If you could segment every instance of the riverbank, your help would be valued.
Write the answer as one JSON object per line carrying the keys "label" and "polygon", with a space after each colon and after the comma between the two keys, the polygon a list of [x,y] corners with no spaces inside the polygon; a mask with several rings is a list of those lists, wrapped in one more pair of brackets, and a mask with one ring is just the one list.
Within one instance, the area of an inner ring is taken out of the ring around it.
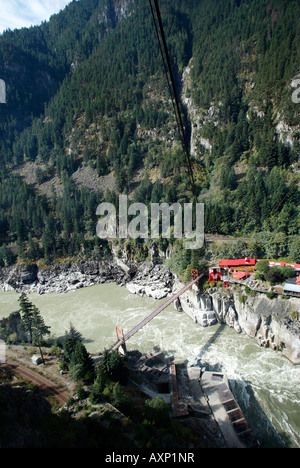
{"label": "riverbank", "polygon": [[132,261],[124,261],[113,255],[104,260],[94,261],[66,262],[54,265],[40,267],[36,264],[26,265],[14,265],[10,267],[0,269],[0,288],[4,291],[15,291],[19,293],[36,293],[41,294],[54,293],[65,293],[103,283],[114,282],[119,285],[123,286],[127,286],[130,292],[148,296],[156,299],[160,299],[165,297],[172,292],[175,276],[162,264],[155,265],[146,262],[136,263]]}
{"label": "riverbank", "polygon": [[[186,313],[174,310],[174,307],[169,307],[128,341],[127,348],[129,352],[137,349],[144,354],[156,344],[174,356],[177,364],[184,363],[186,359],[197,357],[208,370],[227,374],[234,395],[258,437],[266,447],[277,447],[279,442],[273,428],[286,439],[288,446],[299,447],[299,411],[300,397],[299,392],[300,366],[294,366],[279,352],[259,347],[254,339],[249,338],[245,333],[238,334],[234,329],[224,324],[203,327],[195,323]],[[108,348],[116,339],[115,326],[121,326],[125,333],[167,299],[158,301],[145,295],[131,294],[126,287],[120,287],[114,281],[63,294],[52,293],[40,295],[34,292],[30,296],[31,302],[39,308],[47,325],[51,327],[51,339],[63,338],[71,323],[84,336],[84,343],[89,353],[96,354]],[[5,293],[0,291],[0,317],[8,317],[11,312],[18,310],[18,302],[19,294],[13,291]]]}
{"label": "riverbank", "polygon": [[[293,311],[300,311],[300,300],[295,298],[285,299],[281,297],[270,299],[263,294],[259,294],[255,297],[247,296],[241,286],[235,285],[227,289],[213,287],[204,292],[198,286],[188,291],[175,302],[176,309],[184,311],[194,322],[204,327],[210,326],[219,323],[227,325],[238,333],[243,333],[256,340],[261,347],[269,347],[275,351],[279,351],[294,364],[300,364],[300,321],[292,320],[291,315]],[[25,266],[17,265],[0,270],[0,288],[4,291],[15,291],[19,293],[36,293],[42,295],[49,293],[65,293],[99,284],[113,282],[120,286],[125,286],[130,293],[161,300],[176,292],[184,284],[164,265],[144,262],[138,263],[113,255],[105,260],[62,263],[53,266],[41,267],[34,265]]]}

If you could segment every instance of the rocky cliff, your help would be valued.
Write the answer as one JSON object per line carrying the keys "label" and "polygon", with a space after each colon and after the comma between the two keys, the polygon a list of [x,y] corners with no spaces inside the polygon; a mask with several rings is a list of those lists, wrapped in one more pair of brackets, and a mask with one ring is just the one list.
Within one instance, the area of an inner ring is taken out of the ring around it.
{"label": "rocky cliff", "polygon": [[[204,292],[195,286],[179,298],[174,305],[176,309],[182,310],[196,323],[204,327],[213,325],[217,323],[223,323],[235,329],[237,333],[245,333],[256,340],[260,346],[268,347],[281,352],[294,364],[300,364],[300,322],[291,318],[291,312],[300,312],[300,299],[284,299],[280,297],[270,300],[263,294],[252,297],[240,292],[239,286],[223,289],[212,288]],[[132,293],[162,299],[179,290],[182,284],[174,274],[161,264],[156,265],[144,262],[136,263],[125,258],[119,258],[114,255],[104,260],[68,263],[41,268],[34,265],[28,267],[16,266],[0,269],[0,286],[4,291],[15,290],[19,292],[36,292],[43,294],[50,292],[61,293],[111,281],[125,287]]]}
{"label": "rocky cliff", "polygon": [[172,273],[163,265],[154,265],[150,262],[144,262],[138,263],[112,255],[105,259],[96,261],[83,261],[75,263],[65,263],[42,267],[35,265],[16,265],[9,267],[0,269],[0,288],[4,291],[10,291],[14,290],[19,293],[25,292],[26,293],[36,292],[40,294],[44,294],[54,292],[59,293],[63,293],[107,282],[115,282],[120,285],[127,287],[130,292],[153,297],[156,299],[162,299],[172,292],[174,280]]}
{"label": "rocky cliff", "polygon": [[263,294],[253,297],[243,295],[232,288],[222,291],[212,288],[205,292],[196,289],[188,291],[175,306],[182,309],[185,312],[196,322],[203,326],[208,326],[218,322],[226,324],[240,333],[244,332],[246,334],[257,341],[260,346],[273,348],[273,350],[280,351],[294,364],[300,364],[300,322],[291,320],[291,314],[294,310],[300,312],[300,303],[299,299],[284,299],[280,297],[273,299],[269,299]]}

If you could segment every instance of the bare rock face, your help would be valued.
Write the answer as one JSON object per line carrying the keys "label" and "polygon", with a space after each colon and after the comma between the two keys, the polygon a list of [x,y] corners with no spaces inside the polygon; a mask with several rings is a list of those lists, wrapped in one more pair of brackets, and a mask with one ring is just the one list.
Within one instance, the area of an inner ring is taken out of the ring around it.
{"label": "bare rock face", "polygon": [[[213,288],[203,293],[191,289],[183,296],[179,298],[180,305],[177,301],[176,308],[181,309],[202,326],[207,326],[212,325],[217,322],[225,324],[234,329],[239,333],[243,332],[250,337],[256,340],[260,346],[273,349],[275,351],[281,351],[283,355],[296,365],[300,364],[300,321],[290,319],[292,311],[300,311],[300,303],[299,299],[284,299],[280,297],[270,300],[263,293],[253,298],[248,296],[242,302],[237,292],[223,293]],[[197,314],[202,313],[203,318],[205,311],[210,320],[195,320]]]}
{"label": "bare rock face", "polygon": [[293,364],[300,364],[300,322],[291,320],[291,311],[296,310],[300,308],[300,301],[297,299],[283,299],[280,297],[273,299],[269,299],[262,294],[254,298],[249,298],[243,303],[240,302],[235,294],[235,305],[237,312],[239,322],[244,332],[249,336],[256,339],[260,346],[271,347],[272,349],[282,351],[283,355],[287,357]]}
{"label": "bare rock face", "polygon": [[161,299],[167,297],[172,291],[173,286],[174,278],[171,272],[162,265],[154,265],[150,263],[141,263],[138,267],[133,277],[130,281],[126,282],[126,288],[132,293],[141,295],[141,296],[145,295],[157,299]]}
{"label": "bare rock face", "polygon": [[[178,298],[174,305],[176,310],[184,311],[193,321],[203,327],[211,326],[217,323],[217,317],[213,309],[211,297],[208,295],[200,295],[196,287],[195,289],[190,290]],[[177,281],[174,286],[174,291],[179,289],[181,287]]]}
{"label": "bare rock face", "polygon": [[106,282],[113,281],[118,283],[122,282],[126,274],[116,263],[112,257],[106,260],[92,261],[86,261],[75,263],[55,265],[42,268],[34,266],[25,269],[19,266],[15,266],[10,268],[0,270],[0,287],[5,291],[14,290],[19,293],[25,292],[26,293],[35,292],[42,294],[51,292],[62,293]]}

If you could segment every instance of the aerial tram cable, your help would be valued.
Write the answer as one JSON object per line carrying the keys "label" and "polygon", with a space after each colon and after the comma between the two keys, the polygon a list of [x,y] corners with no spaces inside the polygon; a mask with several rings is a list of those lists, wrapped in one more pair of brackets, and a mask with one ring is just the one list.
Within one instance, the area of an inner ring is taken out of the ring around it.
{"label": "aerial tram cable", "polygon": [[161,42],[157,24],[156,20],[155,15],[151,1],[152,0],[149,0],[152,15],[156,33],[157,38],[161,55],[165,73],[169,90],[170,94],[176,121],[180,135],[181,137],[181,133],[179,120],[177,114],[174,98],[170,81],[167,67]]}
{"label": "aerial tram cable", "polygon": [[[148,0],[150,5],[154,23],[157,36],[161,53],[166,75],[175,113],[176,120],[178,125],[183,145],[183,148],[187,156],[188,170],[192,186],[193,193],[196,203],[197,201],[197,194],[193,175],[193,171],[190,157],[188,144],[181,114],[179,101],[176,89],[175,81],[173,73],[170,59],[165,35],[160,11],[158,0],[153,0],[155,8],[157,19],[155,18],[154,9],[152,4],[152,0]],[[160,35],[161,36],[162,44],[161,46]]]}

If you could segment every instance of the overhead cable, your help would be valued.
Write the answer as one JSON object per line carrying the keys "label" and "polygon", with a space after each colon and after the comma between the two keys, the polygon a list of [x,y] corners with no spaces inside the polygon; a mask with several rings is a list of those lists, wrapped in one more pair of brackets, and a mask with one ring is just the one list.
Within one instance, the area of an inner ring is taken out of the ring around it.
{"label": "overhead cable", "polygon": [[157,36],[167,79],[170,92],[174,109],[176,119],[183,145],[183,148],[186,154],[188,166],[188,170],[192,186],[194,197],[197,202],[197,197],[195,184],[193,175],[193,171],[189,152],[189,148],[181,114],[179,101],[174,77],[173,73],[169,54],[160,11],[158,0],[153,0],[155,8],[157,19],[157,21],[155,17],[153,5],[151,0],[149,0],[150,5],[154,23]]}

